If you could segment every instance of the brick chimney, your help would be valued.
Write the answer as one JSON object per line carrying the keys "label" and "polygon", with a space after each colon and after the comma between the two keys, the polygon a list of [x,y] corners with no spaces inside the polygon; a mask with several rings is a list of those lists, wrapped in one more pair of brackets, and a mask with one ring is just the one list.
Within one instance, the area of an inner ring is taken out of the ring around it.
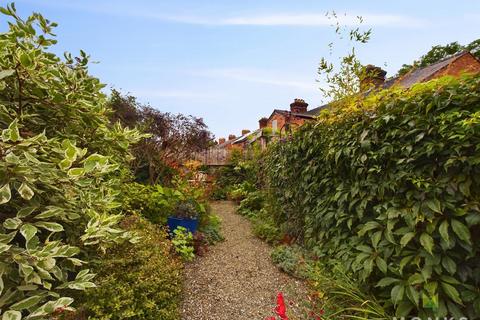
{"label": "brick chimney", "polygon": [[365,66],[364,70],[365,74],[362,76],[364,77],[360,82],[360,89],[361,91],[365,91],[371,88],[379,88],[383,85],[385,81],[385,77],[387,72],[379,67],[370,64],[366,66]]}
{"label": "brick chimney", "polygon": [[307,103],[302,99],[297,99],[299,98],[295,99],[294,98],[294,102],[290,104],[290,111],[293,113],[303,113],[307,112],[308,103]]}
{"label": "brick chimney", "polygon": [[265,118],[261,118],[259,121],[259,128],[262,129],[266,127],[267,127],[268,123],[268,119],[264,117]]}
{"label": "brick chimney", "polygon": [[250,130],[246,129],[243,129],[241,132],[242,136],[247,134],[250,133]]}
{"label": "brick chimney", "polygon": [[224,138],[219,138],[218,143],[221,144],[225,143],[226,141],[226,139]]}
{"label": "brick chimney", "polygon": [[237,137],[235,135],[231,134],[228,136],[228,140],[230,141],[235,139]]}

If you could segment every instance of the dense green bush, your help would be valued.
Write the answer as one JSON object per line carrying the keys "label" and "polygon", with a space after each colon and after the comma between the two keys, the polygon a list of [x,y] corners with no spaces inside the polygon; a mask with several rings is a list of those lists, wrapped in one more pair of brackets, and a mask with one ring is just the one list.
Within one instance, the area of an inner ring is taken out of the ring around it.
{"label": "dense green bush", "polygon": [[96,251],[133,237],[116,226],[122,216],[112,214],[112,209],[118,206],[116,198],[124,174],[123,165],[131,158],[127,148],[142,137],[136,130],[125,129],[118,125],[112,125],[108,117],[109,111],[100,81],[88,74],[88,57],[83,51],[76,60],[68,53],[63,60],[51,53],[50,46],[56,42],[52,34],[55,24],[35,13],[26,20],[20,19],[13,5],[0,10],[10,20],[8,30],[0,35],[0,158],[0,305],[3,319],[39,319],[71,305],[73,300],[65,294],[67,289],[83,290],[95,285],[92,281],[93,276],[84,265]]}
{"label": "dense green bush", "polygon": [[417,85],[408,90],[396,88],[353,99],[343,100],[321,115],[317,123],[304,126],[295,134],[292,140],[278,143],[269,150],[266,161],[267,189],[282,211],[274,216],[283,229],[298,237],[324,261],[333,263],[339,261],[389,308],[395,308],[397,315],[440,316],[451,315],[458,319],[463,315],[476,320],[480,312],[480,178],[480,76],[457,79],[446,78]]}
{"label": "dense green bush", "polygon": [[135,244],[126,243],[109,249],[101,258],[101,262],[93,268],[97,275],[95,280],[98,284],[97,288],[88,290],[86,295],[80,297],[84,311],[90,319],[131,319],[174,320],[179,319],[179,305],[181,298],[182,263],[172,256],[172,245],[167,239],[167,233],[139,216],[131,215],[122,222],[122,227],[139,235],[143,240]]}

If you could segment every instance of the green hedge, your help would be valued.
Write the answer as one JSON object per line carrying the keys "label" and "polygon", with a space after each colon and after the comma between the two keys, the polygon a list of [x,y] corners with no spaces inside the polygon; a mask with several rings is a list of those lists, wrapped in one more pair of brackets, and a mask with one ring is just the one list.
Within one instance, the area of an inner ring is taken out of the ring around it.
{"label": "green hedge", "polygon": [[395,308],[397,315],[440,316],[450,315],[459,318],[462,314],[477,320],[480,313],[480,151],[480,76],[457,79],[446,78],[417,85],[408,90],[392,89],[338,103],[320,116],[318,122],[303,126],[289,141],[280,141],[267,152],[265,163],[268,191],[283,211],[273,213],[275,220],[325,261],[341,261],[351,273],[365,285],[366,289],[382,299],[386,308]]}

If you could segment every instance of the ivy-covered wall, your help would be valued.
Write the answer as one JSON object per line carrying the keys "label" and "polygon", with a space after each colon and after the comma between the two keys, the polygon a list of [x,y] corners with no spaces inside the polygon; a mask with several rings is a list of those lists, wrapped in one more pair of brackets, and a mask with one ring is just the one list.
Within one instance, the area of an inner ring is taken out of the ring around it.
{"label": "ivy-covered wall", "polygon": [[303,126],[289,141],[279,142],[267,151],[265,168],[268,192],[282,210],[272,213],[279,224],[327,263],[341,262],[354,277],[359,279],[366,291],[373,292],[389,308],[395,309],[397,315],[440,316],[467,316],[471,319],[477,319],[480,312],[480,150],[480,76],[457,79],[444,78],[415,86],[408,90],[392,89],[338,103],[320,116],[318,122]]}

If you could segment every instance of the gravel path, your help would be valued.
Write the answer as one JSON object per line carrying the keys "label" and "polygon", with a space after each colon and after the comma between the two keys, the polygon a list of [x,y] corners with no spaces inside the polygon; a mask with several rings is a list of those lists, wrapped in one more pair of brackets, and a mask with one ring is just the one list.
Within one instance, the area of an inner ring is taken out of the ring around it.
{"label": "gravel path", "polygon": [[[250,222],[243,217],[235,213],[234,205],[230,202],[224,201],[212,203],[213,211],[222,218],[222,233],[226,240],[213,246],[205,256],[196,258],[194,262],[186,266],[186,277],[184,291],[184,303],[182,307],[182,320],[224,320],[228,319],[245,320],[262,320],[269,316],[273,316],[272,310],[275,306],[277,292],[283,292],[289,312],[297,312],[295,305],[305,300],[305,288],[301,282],[288,276],[280,271],[271,263],[270,256],[271,247],[254,236],[251,231]],[[291,319],[302,319],[302,316],[289,314]],[[294,304],[293,308],[290,303]]]}

